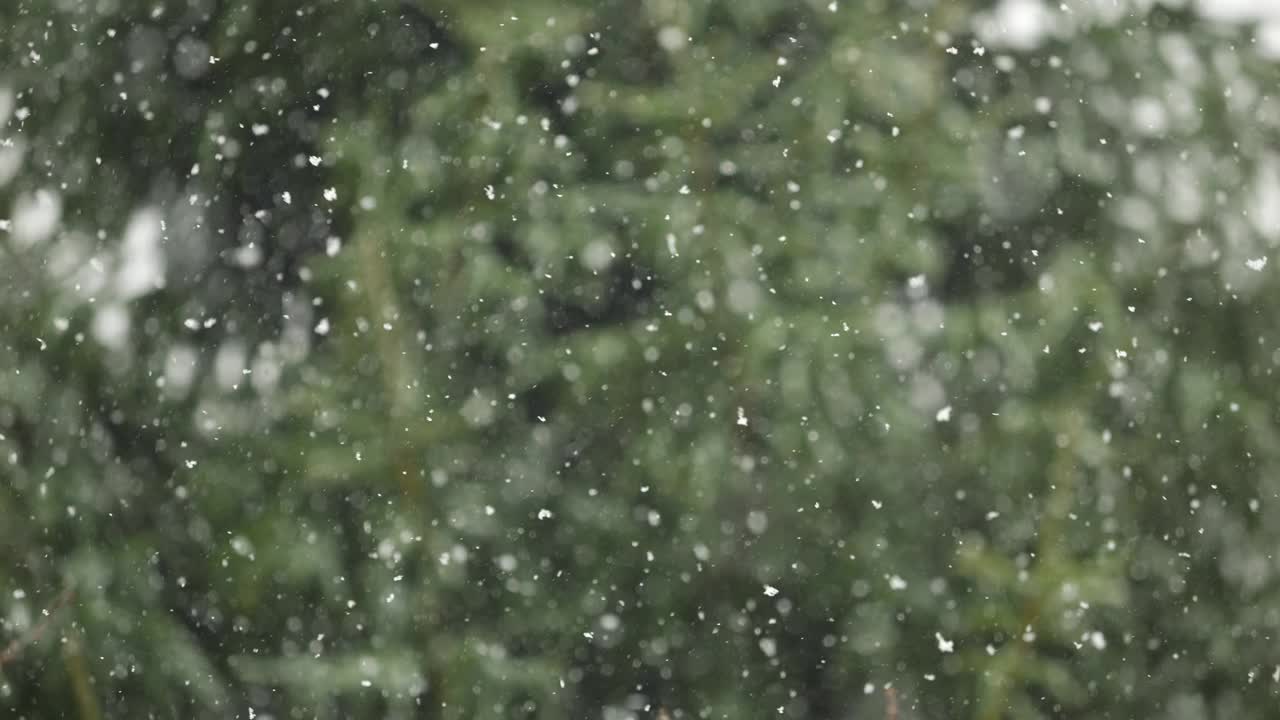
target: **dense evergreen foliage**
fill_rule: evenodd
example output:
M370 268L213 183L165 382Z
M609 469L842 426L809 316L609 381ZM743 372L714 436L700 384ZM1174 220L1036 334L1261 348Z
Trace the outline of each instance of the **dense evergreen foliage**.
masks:
M881 718L892 686L903 718L1270 718L1280 694L1280 433L1274 249L1280 242L1280 29L1239 2L892 0L8 0L0 11L0 401L0 716L23 718L656 718Z

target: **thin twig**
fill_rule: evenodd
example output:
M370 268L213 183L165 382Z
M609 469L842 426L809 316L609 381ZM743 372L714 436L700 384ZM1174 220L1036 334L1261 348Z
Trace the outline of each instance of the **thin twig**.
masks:
M81 720L102 720L103 716L99 703L93 691L93 681L83 653L77 631L73 630L63 648L64 665L71 681L71 686Z
M45 610L40 621L27 632L11 641L0 653L0 667L16 660L25 648L39 641L48 628L57 613L71 602L75 594L74 589L68 586L59 596L53 605Z
M899 713L896 688L892 687L885 687L886 710L885 713L886 720L898 720Z

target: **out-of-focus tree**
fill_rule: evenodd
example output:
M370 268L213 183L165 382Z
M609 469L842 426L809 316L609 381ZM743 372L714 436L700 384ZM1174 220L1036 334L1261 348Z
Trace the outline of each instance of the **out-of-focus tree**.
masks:
M904 718L1265 717L1276 691L1276 423L1272 374L1280 354L1264 309L1280 289L1266 260L1280 237L1280 103L1271 29L1210 19L1182 3L791 2L782 0L438 2L17 1L0 13L0 217L0 649L0 707L16 717L654 717L661 706L674 718L833 717L881 713L883 686L895 687Z

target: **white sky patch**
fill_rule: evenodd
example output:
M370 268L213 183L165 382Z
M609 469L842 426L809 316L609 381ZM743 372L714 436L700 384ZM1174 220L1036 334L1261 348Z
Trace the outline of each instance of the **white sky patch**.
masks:
M17 174L21 168L26 149L26 143L19 138L0 144L0 187L6 186Z
M1230 22L1243 22L1273 20L1280 20L1280 4L1272 0L1197 0L1196 5L1197 11L1204 16L1212 19Z
M979 37L986 43L998 47L1008 47L1020 50L1031 50L1037 48L1052 31L1055 23L1054 13L1040 0L1002 0L993 12L985 14L978 20L976 29Z
M1133 101L1131 111L1133 124L1138 131L1150 136L1160 136L1167 131L1169 123L1169 114L1164 103L1159 99L1144 96L1137 98Z
M116 350L122 350L127 346L131 319L127 311L122 305L113 303L99 307L92 320L91 331L94 338L105 347Z
M1260 234L1272 240L1280 238L1280 163L1275 155L1267 155L1259 164L1254 186L1254 195L1250 203L1249 218ZM1277 32L1277 42L1280 43L1280 21L1275 25Z
M1280 18L1263 24L1258 27L1255 34L1258 51L1263 57L1273 60L1280 60Z
M115 282L117 293L123 300L133 300L164 285L165 260L161 247L162 219L159 211L154 208L146 208L133 214L126 227Z
M244 373L247 363L247 350L244 344L236 339L220 345L215 355L214 364L214 377L221 388L228 390L237 388L244 378Z
M198 367L199 357L195 349L189 345L179 344L171 348L166 358L165 367L165 387L167 391L177 394L185 393L192 385Z
M659 45L665 50L672 53L682 50L686 45L687 41L687 37L685 32L682 28L674 26L665 26L659 30L657 37Z
M13 207L10 228L14 242L20 248L27 248L47 239L56 231L62 215L62 200L59 194L51 190L43 189L30 193L25 193L17 198Z

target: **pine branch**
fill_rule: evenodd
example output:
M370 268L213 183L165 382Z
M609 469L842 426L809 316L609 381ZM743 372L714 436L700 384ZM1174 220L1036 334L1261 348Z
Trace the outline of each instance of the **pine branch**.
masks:
M892 687L885 687L886 708L885 715L886 720L899 720L899 711L897 697L896 688Z
M68 605L75 596L74 588L68 587L59 596L53 605L45 610L41 619L37 624L24 634L11 641L0 653L0 668L17 660L25 648L39 641L59 611Z

